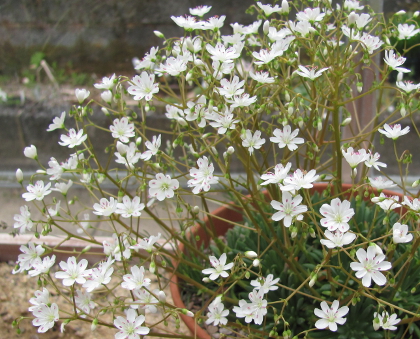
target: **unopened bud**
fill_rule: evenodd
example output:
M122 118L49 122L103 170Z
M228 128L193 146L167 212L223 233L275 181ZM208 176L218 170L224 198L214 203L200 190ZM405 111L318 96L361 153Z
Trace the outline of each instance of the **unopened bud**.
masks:
M413 14L413 18L417 18L418 17L420 12L419 11L415 11Z
M89 245L87 246L83 249L82 249L81 253L85 253L89 251L91 248L91 246Z
M91 331L95 331L97 327L98 321L98 320L96 317L92 322L91 327Z
M248 279L250 278L250 273L248 270L245 274L245 278Z
M102 106L101 110L106 116L110 116L110 114L107 108L103 107Z
M312 238L316 238L316 234L313 228L311 228L313 227L309 228L309 233Z
M151 262L149 266L149 272L153 274L154 274L156 270L156 266L155 262Z
M106 90L108 91L105 91L101 93L101 97L106 103L111 104L112 99L112 95L113 96L111 91L110 90Z
M323 126L322 125L322 120L320 117L317 122L317 127L318 131L321 131Z
M205 277L201 280L206 283L210 283L212 281L207 277Z
M17 182L21 184L23 181L23 173L21 169L20 168L16 170L16 176Z
M348 22L349 26L352 25L356 22L357 16L355 12L353 11L349 14L348 18Z
M254 267L259 267L260 265L260 260L259 259L255 259L252 264Z
M401 15L406 14L406 11L402 10L399 11L394 14L398 16Z
M266 20L263 25L263 30L264 34L268 34L269 33L269 29L270 25L268 24L270 24L268 20Z
M352 120L351 117L347 117L349 118L344 119L342 123L341 122L341 126L345 126L349 124Z
M187 49L191 52L194 52L194 46L190 38L186 38L185 41Z
M313 287L315 283L317 280L317 274L315 273L311 273L311 278L309 282L309 287Z
M362 92L363 88L363 83L361 82L357 82L357 90L360 94Z
M188 316L189 317L194 317L194 314L190 311L186 309L182 309L181 311L183 314Z
M287 14L289 11L289 5L287 1L288 0L283 0L282 2L281 9L282 7L281 13L283 14Z
M373 327L376 332L380 327L380 321L378 317L375 317L373 321Z
M177 118L177 122L180 126L184 127L188 125L188 124L183 118L179 117Z
M163 38L165 38L163 33L159 31L156 30L152 32L159 38L165 39Z
M229 146L227 150L227 153L230 155L234 153L235 149L231 146Z
M406 109L404 104L402 105L401 106L400 113L402 117L405 117L406 113Z
M286 90L285 95L285 99L288 103L290 100L290 95Z
M412 187L415 188L420 184L420 179L417 179L417 180L413 182Z
M258 254L254 251L247 251L244 253L245 257L246 257L250 259L253 259L258 257Z
M404 73L402 72L398 72L396 81L399 82L403 81L403 79Z
M160 302L161 302L165 303L166 301L166 296L165 292L160 290L160 292L159 290L156 294Z

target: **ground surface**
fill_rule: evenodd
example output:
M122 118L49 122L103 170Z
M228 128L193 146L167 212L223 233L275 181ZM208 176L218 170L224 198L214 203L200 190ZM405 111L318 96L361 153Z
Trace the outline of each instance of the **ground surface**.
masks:
M32 278L27 275L22 274L12 275L11 272L14 266L9 263L0 263L0 339L77 339L81 338L86 339L112 339L117 331L113 328L99 327L92 332L90 322L76 321L66 325L64 333L61 333L60 328L61 322L59 321L54 328L43 334L37 332L37 328L32 326L32 313L27 311L30 304L28 300L33 296L34 291L38 289L36 278ZM17 335L16 329L11 326L13 320L22 316L28 318L21 321L19 327L22 333ZM166 330L175 334L174 322L170 321ZM181 333L189 334L183 323L181 323ZM53 300L60 305L60 298L52 296ZM153 315L147 315L150 322L155 323L150 317ZM169 301L169 289L165 290Z

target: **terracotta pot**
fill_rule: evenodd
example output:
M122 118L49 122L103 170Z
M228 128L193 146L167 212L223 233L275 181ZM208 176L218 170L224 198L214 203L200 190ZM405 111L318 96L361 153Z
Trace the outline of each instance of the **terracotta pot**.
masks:
M229 203L218 208L211 213L216 217L206 217L204 220L204 224L209 228L211 227L210 218L211 218L214 226L216 235L221 236L225 234L229 229L233 228L234 224L217 218L218 217L237 223L243 221L243 215L240 210L236 209ZM202 328L196 323L195 319L182 314L181 317L195 338L206 339L211 339L211 336ZM173 275L171 279L170 288L173 299L174 305L180 308L186 308L186 307L181 298L180 290L178 285L179 281L177 276ZM206 247L208 246L210 241L204 228L200 225L195 225L192 229L190 235L193 236L199 236L198 247L202 244ZM327 183L316 183L311 190L311 194L316 192L321 193L327 188ZM399 196L401 202L404 196L402 194L387 190L381 190L385 195L390 196L394 195ZM343 191L349 190L353 185L350 184L342 184ZM369 193L377 193L376 189L369 188ZM185 250L184 245L180 244L179 249L181 252ZM266 190L264 194L268 199L268 193ZM370 200L370 198L363 197L364 200ZM400 208L405 212L405 207ZM398 213L399 209L394 210ZM176 263L173 264L176 268ZM349 194L347 196L348 199Z

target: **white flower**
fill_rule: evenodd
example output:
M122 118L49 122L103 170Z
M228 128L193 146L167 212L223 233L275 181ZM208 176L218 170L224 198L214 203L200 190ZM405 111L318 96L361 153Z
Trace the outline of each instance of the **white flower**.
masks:
M387 180L387 178L380 176L379 177L373 178L374 179L369 178L369 184L373 187L379 190L384 190L382 189L390 188L396 186L396 185L393 181L389 180Z
M356 262L352 262L350 266L352 270L356 271L356 277L362 280L362 284L366 287L370 287L372 278L376 284L382 286L386 284L386 278L380 271L390 270L392 266L390 262L384 260L386 255L382 254L377 254L375 246L369 246L366 252L363 248L359 248L356 253L356 255L360 263Z
M56 117L53 119L53 123L49 125L47 131L52 131L57 129L61 129L65 128L64 124L66 113L64 112L62 112L60 117Z
M403 129L401 129L401 125L399 124L392 125L384 124L384 129L378 129L379 132L387 137L392 139L395 140L399 137L408 133L409 133L410 129L409 126L408 126Z
M55 322L59 320L59 309L56 303L53 303L50 307L45 304L40 305L32 312L36 319L33 319L32 324L35 326L39 326L38 331L40 333L45 333L46 331L54 326Z
M225 78L220 81L221 88L218 88L219 92L219 94L224 96L226 98L231 98L235 95L239 95L243 93L244 91L243 87L245 82L244 80L240 81L239 82L239 77L235 75L232 80L233 81L230 81L226 79Z
M33 306L29 307L28 311L32 312L42 304L50 304L50 295L48 290L44 287L43 286L43 290L38 290L34 292L35 297L31 298L29 301Z
M349 244L353 242L356 237L355 233L345 232L344 233L337 229L336 231L332 233L328 230L326 230L324 234L328 240L322 239L320 241L321 243L329 248L342 247Z
M214 326L218 326L220 324L222 325L226 325L228 321L227 316L229 314L229 310L225 309L223 304L220 299L222 299L220 297L216 297L208 307L208 311L207 316L208 318L205 323L208 325L211 324Z
M29 158L31 159L35 159L35 161L38 157L37 154L37 150L35 146L33 145L32 145L28 147L25 147L24 151L24 155Z
M416 91L420 88L420 84L415 84L410 81L397 81L396 84L396 86L408 94L409 93L413 91L413 90Z
M54 254L51 258L47 256L43 257L42 259L38 257L34 260L32 264L33 270L29 270L28 273L31 277L37 276L43 273L48 273L51 267L54 266L56 257Z
M369 54L372 54L374 50L380 48L383 43L378 37L370 35L366 33L363 33L363 34L359 41L362 42L363 45L367 50Z
M91 92L85 89L76 89L75 92L76 97L80 104L82 104L85 99L89 97L90 93Z
M419 213L420 211L420 201L418 198L412 199L411 199L406 196L404 196L404 201L402 204L409 207L412 210L417 213Z
M119 141L117 141L117 150L119 151L114 153L117 158L115 162L123 164L129 169L132 169L137 162L138 162L141 157L141 153L139 152L137 148L136 143L132 142L127 146Z
M386 64L388 64L391 69L399 72L406 73L410 72L410 70L405 68L399 67L400 66L405 62L406 58L399 56L397 56L393 50L386 50L385 52L385 56L384 60Z
M396 223L393 226L393 242L396 243L407 243L413 240L413 235L408 233L408 226L404 224Z
M136 196L131 200L129 196L124 196L122 200L122 203L117 203L117 208L115 213L120 214L121 214L123 218L137 217L141 215L141 212L144 208L145 207L143 203L140 203L140 197Z
M103 99L106 103L111 104L111 103L113 96L112 91L108 90L107 90L101 93L101 95L102 101Z
M351 14L350 12L349 19L351 15L354 20L358 29L361 30L369 23L372 19L369 14L363 13L359 15L354 12L352 12Z
M260 149L265 142L265 138L261 138L261 131L257 130L255 132L253 136L251 130L246 130L244 134L241 135L242 142L242 146L246 148L248 148L249 153L251 156L255 148L256 149Z
M215 280L220 276L226 279L229 275L230 274L226 271L231 269L234 265L234 263L232 263L226 264L227 257L226 253L223 253L218 260L215 256L209 256L210 262L213 268L209 268L202 270L203 275L204 274L210 274L209 279L214 280Z
M87 135L84 134L82 129L77 132L76 132L74 128L70 129L67 135L64 135L64 134L60 136L61 142L57 142L62 146L68 146L69 148L73 148L80 145L87 139Z
M388 211L402 206L398 203L399 201L399 197L397 196L388 197L383 193L381 193L379 197L375 197L370 200L375 203L381 207L384 211Z
M194 16L202 17L211 10L212 6L198 6L194 8L189 8L189 11L191 15L196 15Z
M129 94L134 95L134 100L142 100L143 98L147 101L149 101L153 98L153 94L158 93L159 91L159 85L154 83L155 75L153 74L150 75L146 72L142 72L140 76L138 75L134 76L131 82L133 83L127 90Z
M378 161L380 157L380 154L376 152L374 155L369 149L368 159L366 160L365 161L365 165L370 168L370 167L374 167L377 171L380 171L379 166L382 167L386 167L388 166L384 163Z
M126 313L128 318L124 318L120 316L116 317L114 321L114 326L120 331L115 334L115 339L140 339L140 336L147 335L151 330L147 327L141 326L145 320L145 316L141 315L137 316L137 312L133 309L129 309Z
M279 148L283 148L287 146L287 148L291 151L297 150L298 146L296 145L304 143L304 139L296 137L300 131L297 129L292 132L290 127L291 126L287 125L283 127L283 131L280 129L275 129L273 133L274 137L270 137L270 141L274 143L278 143Z
M115 258L116 261L121 261L123 256L125 259L129 259L131 256L130 244L129 243L126 235L125 234L119 239L117 234L113 233L112 235L113 241L109 242L105 241L103 241L104 254L110 257ZM124 251L122 253L122 248L120 247L120 243L122 243Z
M192 191L194 194L198 194L203 190L207 192L210 188L210 185L218 183L218 178L213 176L214 168L213 164L209 162L207 157L203 156L197 160L198 169L196 168L190 168L190 175L192 178L187 183L189 187L194 187Z
M280 279L281 278L272 279L274 278L273 274L269 274L266 278L262 277L259 278L250 282L250 283L252 287L253 285L256 290L262 290L264 294L268 293L269 291L273 291L278 289L278 286L275 286Z
M155 249L155 243L160 239L161 235L159 232L157 236L151 236L148 238L144 238L140 240L139 241L138 243L129 247L132 249L138 250L141 249L145 250L150 253Z
M414 36L420 32L420 29L416 29L416 25L400 24L398 26L398 39L400 40L409 39Z
M28 246L22 245L20 247L21 254L19 254L17 263L20 267L17 269L13 269L12 273L14 274L22 272L31 268L35 260L41 256L45 251L45 249L41 246L43 245L36 245L36 248L34 243L30 242L29 241Z
M321 12L320 8L316 7L318 8L307 8L302 12L298 12L296 15L297 20L300 21L306 21L313 22L320 21L324 18L325 14Z
M270 40L273 41L283 40L286 36L288 36L292 33L290 29L286 27L281 29L278 32L275 27L269 27L268 33L267 35Z
M139 308L143 311L141 312L147 311L153 313L157 313L157 307L152 304L156 304L160 301L145 289L141 288L143 289L137 289L133 290L133 294L138 299L133 302L135 303L130 305L130 307L134 309L139 309ZM156 295L160 292L158 291L160 290L156 289L152 292Z
M50 181L47 185L44 186L44 181L40 180L35 183L35 185L29 184L27 187L27 193L23 193L22 196L26 201L39 200L43 200L45 196L51 193L50 187L51 185Z
M323 72L329 69L329 67L320 69L321 70L317 71L316 72L317 68L316 66L304 66L300 65L298 66L300 70L297 70L294 72L303 77L308 78L311 80L313 80L322 75Z
M283 182L285 186L282 186L281 189L283 191L293 191L301 189L301 188L308 189L313 187L312 183L318 179L320 175L316 175L316 171L313 169L306 173L307 172L302 172L302 170L301 169L297 169L293 174L294 175L286 177Z
M111 265L116 261L109 257L108 256L108 261L100 263L98 267L91 269L85 271L87 280L82 287L86 288L87 292L91 292L102 284L105 285L111 281L111 277L113 273L114 269Z
M310 22L305 20L306 21L299 21L296 23L292 21L290 21L288 22L289 26L289 29L294 32L296 32L300 34L305 37L309 35L309 33L314 32L316 32L315 28L312 27Z
M208 28L203 26L203 22L199 21L200 22L197 22L195 17L190 16L186 15L187 16L174 17L176 16L171 16L171 19L179 26L183 28L188 31L191 31L195 29L203 29Z
M114 87L115 74L111 75L113 76L107 77L103 77L102 79L102 83L94 84L94 87L98 89L110 90L111 89Z
M330 308L327 303L328 302L323 301L320 305L322 310L317 308L314 310L314 314L321 319L317 320L315 327L319 329L325 329L327 328L332 331L337 331L337 324L342 325L346 322L346 318L342 318L349 312L349 308L346 306L339 308L339 300L334 300Z
M47 217L53 217L59 215L61 201L58 201L55 206L55 208L52 207L48 208L48 213Z
M232 63L234 59L238 58L240 55L240 53L237 53L236 49L232 47L227 48L221 43L217 43L215 47L211 46L210 44L206 44L206 49L211 55L212 60L217 61L224 63Z
M274 169L274 173L272 172L268 172L265 174L261 175L261 179L265 181L260 184L263 185L267 185L273 183L277 184L281 184L283 181L287 176L292 164L289 161L284 168L282 164L277 164Z
M274 7L268 4L262 4L261 2L257 2L258 7L260 7L263 11L266 17L270 16L273 13L282 12L283 9L281 8L276 4Z
M385 330L390 330L394 331L398 328L395 325L399 323L402 319L397 318L397 314L393 313L390 317L388 312L384 311L382 315L376 312L374 313L374 317L378 319L378 323L376 326L375 330L379 329L381 327Z
M19 228L19 233L22 234L26 233L26 230L31 230L33 225L33 223L31 219L31 214L29 210L28 206L25 205L20 207L20 214L15 214L13 219L17 222L14 223L14 228Z
M64 169L58 162L54 157L51 157L49 162L48 163L48 164L50 168L47 169L47 174L51 176L50 179L51 180L59 180L64 171Z
M307 205L299 205L302 201L302 196L298 195L294 197L288 192L282 192L282 203L275 200L271 201L271 206L279 211L272 215L272 220L277 221L283 220L284 226L289 228L294 220L302 220L303 218L302 212L304 214L307 210Z
M363 6L359 6L360 1L358 0L345 0L343 5L344 9L351 10L361 10L365 7Z
M163 73L167 73L171 75L172 76L178 76L178 75L186 70L188 61L184 56L178 54L177 58L171 57L167 58L165 64L161 63L159 70Z
M137 59L133 60L134 67L136 70L140 70L144 68L147 69L153 69L155 65L156 57L157 52L159 51L159 47L151 47L150 52L146 53L144 57L141 61ZM161 34L162 34L161 38L164 38L163 34L159 32ZM159 31L155 31L153 32L157 32Z
M120 119L115 119L110 127L110 131L112 132L112 137L114 138L118 138L121 142L126 143L128 142L130 137L134 137L135 135L134 128L134 124L130 124L127 118L128 117L124 117Z
M147 141L146 140L145 145L148 149L147 151L143 152L140 156L140 158L146 161L151 159L152 156L157 154L161 145L161 135L157 136L153 136L152 141Z
M132 274L127 274L123 276L124 283L123 281L120 286L129 290L139 289L143 287L147 287L150 285L151 281L150 279L144 277L144 267L142 266L139 267L135 265L135 266L131 267L131 270Z
M254 61L254 64L259 65L267 64L277 57L277 55L274 51L270 51L266 49L262 49L258 52L254 51L252 54L253 57L260 61Z
M117 200L116 200L112 197L110 197L109 201L105 198L101 198L99 204L97 203L94 204L93 207L95 211L93 213L97 215L109 216L116 211L117 205Z
M89 314L91 310L95 308L96 304L92 301L91 297L92 297L90 293L88 292L83 293L81 290L76 290L75 300L77 308L79 308L77 310L79 313L81 309L85 314ZM82 317L84 317L83 314Z
M351 168L355 168L360 163L368 160L369 159L369 155L366 151L365 149L360 149L359 151L355 151L352 147L349 147L346 152L343 148L342 153L346 161L347 161Z
M256 72L254 73L250 71L249 74L249 75L251 78L259 83L274 83L275 81L276 80L272 77L269 76L271 75L267 72Z
M157 199L162 202L166 198L172 198L174 195L174 190L179 189L179 182L177 179L173 179L168 175L165 176L163 173L156 174L156 179L149 180L149 196Z
M217 16L209 18L208 21L203 23L203 25L205 28L210 30L219 29L224 26L224 21L226 17L227 16L223 15L219 17Z
M73 184L73 182L70 178L68 182L69 183L55 183L55 188L50 189L53 191L57 191L66 196L69 189Z
M239 301L239 307L235 306L232 310L236 313L236 317L240 318L244 317L246 323L251 323L249 322L254 321L254 323L259 325L262 324L264 316L267 314L267 300L263 299L264 297L264 293L263 289L258 290L254 289L250 294L249 292L250 303L248 303L243 299Z
M331 201L331 205L323 204L320 209L320 213L325 217L319 221L323 227L327 227L329 231L333 231L338 230L342 232L346 232L350 227L348 224L349 221L354 214L354 209L349 206L351 206L349 201L345 200L342 202L337 197Z
M224 134L230 129L235 129L235 124L239 122L239 120L235 119L234 120L234 116L231 112L234 107L233 105L229 108L225 108L225 111L222 113L214 113L210 115L210 113L207 117L207 119L212 120L214 120L209 124L213 127L219 129L217 130L218 134Z
M86 281L85 277L86 273L85 273L88 263L86 259L82 259L78 264L74 256L68 258L67 263L62 260L59 264L62 270L55 273L55 277L58 279L63 279L63 286L71 286L76 282L83 285Z

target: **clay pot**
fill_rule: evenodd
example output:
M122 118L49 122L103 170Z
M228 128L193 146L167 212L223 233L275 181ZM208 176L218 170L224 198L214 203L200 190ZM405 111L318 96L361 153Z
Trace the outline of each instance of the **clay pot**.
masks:
M243 214L236 208L228 203L224 206L219 207L210 214L237 223L243 221ZM180 314L182 319L191 332L194 337L201 339L211 339L211 336L202 328L196 323L195 319L182 314ZM204 223L206 227L211 228L210 218L211 218L214 226L215 232L217 236L223 236L229 229L233 228L234 224L211 216L204 219ZM170 288L174 304L177 308L186 308L186 307L182 300L178 282L179 282L179 278L174 274L171 279ZM190 235L193 236L199 236L200 241L196 241L199 248L204 242L204 246L207 247L210 241L205 230L202 226L197 224L192 229ZM311 190L311 194L318 192L320 195L327 187L327 183L316 183ZM389 190L382 190L382 193L388 196L399 196L400 202L403 201L403 195ZM349 190L353 185L350 184L342 184L343 191ZM369 187L369 192L377 194L377 190ZM180 244L178 248L180 251L184 251L184 245ZM265 190L264 194L268 199L268 192ZM363 197L362 198L367 201L371 199ZM348 194L343 197L347 198L351 195ZM404 213L406 208L401 207ZM397 208L396 213L400 212ZM173 264L176 268L176 263Z

